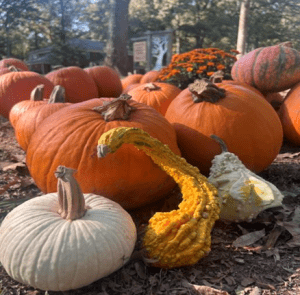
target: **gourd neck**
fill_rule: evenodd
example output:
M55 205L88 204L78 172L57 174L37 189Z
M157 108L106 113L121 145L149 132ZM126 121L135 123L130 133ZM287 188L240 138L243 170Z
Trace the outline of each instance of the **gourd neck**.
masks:
M219 137L213 134L210 137L216 141L220 146L222 151L222 153L227 152L228 152L228 150L227 146L223 140Z
M42 84L37 86L32 90L32 91L30 95L30 100L33 101L42 101L43 99L44 89L44 85Z
M53 90L50 95L48 102L48 104L57 103L64 103L65 101L65 88L59 85L56 85L53 89Z
M130 115L136 108L129 105L128 100L132 99L131 98L131 96L127 94L122 94L121 96L112 100L108 102L104 102L102 106L94 107L93 110L101 114L104 120L108 122L116 120L128 120L130 119Z
M156 84L151 82L146 84L145 84L143 88L145 90L148 92L155 91L155 90L159 90L162 88L160 87Z
M85 206L85 200L82 192L78 183L74 177L73 174L76 170L62 166L58 166L57 171L56 169L55 175L58 180L57 189L58 193L59 205L58 213L60 214L62 218L70 221L74 220L79 219L84 216L87 209Z
M192 94L193 101L196 103L205 102L215 103L226 96L225 91L226 93L225 89L217 87L216 85L207 79L203 79L199 80L195 80L194 83L190 84L188 87L189 90Z

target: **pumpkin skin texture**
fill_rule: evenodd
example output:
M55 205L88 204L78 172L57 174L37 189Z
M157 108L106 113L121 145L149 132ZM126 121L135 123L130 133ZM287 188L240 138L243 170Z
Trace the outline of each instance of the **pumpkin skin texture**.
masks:
M209 170L211 166L211 162L215 155L220 154L220 148L216 142L209 137L214 134L221 138L226 142L229 151L237 155L247 168L256 173L260 172L269 166L278 154L282 144L283 138L283 131L279 117L270 104L262 97L257 95L252 91L244 87L238 87L235 85L219 83L207 85L205 82L205 87L212 87L213 95L210 90L204 89L205 98L202 102L202 96L193 95L189 88L185 89L173 100L168 109L165 116L173 125L176 131L178 144L183 156L191 164L199 168L200 172L205 175L209 175ZM193 97L200 100L194 103ZM218 96L220 91L224 97Z
M113 69L107 66L96 66L92 67L86 68L83 70L89 74L89 75L94 81L97 87L98 91L98 96L96 96L100 98L105 97L118 97L121 95L122 91L122 85L121 80L117 72Z
M141 79L144 76L141 74L132 74L125 77L126 78L121 79L122 87L123 91L130 85L139 83Z
M30 97L31 91L37 86L43 84L44 86L44 94L43 94L45 98L49 97L54 87L53 83L43 76L37 73L28 71L22 71L20 72L13 72L0 76L0 114L8 119L10 110L15 104L21 101L28 100Z
M26 63L23 61L19 59L15 58L7 58L0 60L0 68L7 68L11 66L14 66L19 69L25 71L29 71L29 69Z
M55 85L59 85L65 88L66 92L66 96L65 97L67 102L75 103L84 101L89 99L98 97L98 92L97 87L93 79L82 69L76 66L72 66L68 67L62 68L48 73L44 76L47 78Z
M118 204L102 196L91 194L82 194L78 185L72 175L65 175L72 172L71 168L71 172L67 171L59 180L58 193L54 193L40 196L27 201L12 210L3 221L0 228L0 261L8 274L17 281L42 290L57 291L63 291L80 288L110 274L123 266L129 259L134 248L136 240L136 227L130 215Z
M231 73L233 80L246 83L256 88L262 92L279 92L290 88L298 82L300 81L300 53L296 50L288 46L278 45L265 47L258 48L244 55L234 63Z
M150 219L143 238L143 245L149 257L154 260L153 266L165 268L173 268L195 264L210 251L211 239L210 233L215 221L219 218L220 206L217 196L217 191L215 187L207 181L206 177L200 174L198 169L187 163L184 158L174 154L168 147L139 128L133 128L119 127L111 130L103 134L98 141L97 153L98 157L104 157L108 154L114 153L124 144L131 144L143 151L152 158L154 162L171 176L173 177L181 189L183 201L179 205L179 209L168 212L158 212Z
M152 82L150 83L143 84L135 88L128 92L129 95L131 95L133 100L146 104L152 107L164 116L167 110L167 109L171 102L181 91L181 89L173 85L165 83Z
M150 158L130 145L125 145L118 152L103 159L97 159L96 154L96 148L98 139L101 134L113 128L121 126L138 127L146 131L169 146L177 154L181 154L177 145L175 131L170 123L160 114L149 106L130 100L121 100L110 98L94 99L66 107L56 112L44 120L42 125L35 131L30 140L27 151L26 160L30 173L38 187L45 193L54 192L56 188L56 180L53 175L56 166L63 165L77 170L77 179L84 193L92 192L111 199L119 203L125 209L137 208L160 199L167 195L176 185L172 178L155 165ZM111 106L117 105L116 112L112 112L114 119L109 121L109 116L101 111L94 111L94 107L101 107L109 102ZM125 114L126 119L119 118L123 102L126 110L130 109L130 114Z
M288 92L278 112L283 128L284 136L289 142L296 145L300 146L300 125L299 121L300 111L299 103L300 99L300 83L298 83Z
M63 87L56 85L48 101L45 101L45 103L38 105L27 110L26 113L21 116L18 120L15 127L15 133L16 139L21 148L26 151L30 140L32 135L38 127L42 125L43 120L48 117L55 112L71 104L72 103L65 103L65 91Z
M136 83L128 85L125 89L123 89L122 93L125 94L126 94L133 89L141 85L140 83Z
M160 74L160 71L152 70L144 74L140 81L140 84L150 83L151 82L155 82L158 78Z

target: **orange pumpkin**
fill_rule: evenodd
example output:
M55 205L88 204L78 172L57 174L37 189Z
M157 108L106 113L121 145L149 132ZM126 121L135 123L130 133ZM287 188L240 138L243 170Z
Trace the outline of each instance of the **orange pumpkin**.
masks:
M84 101L89 99L98 97L98 92L97 87L93 79L88 75L86 71L76 66L69 66L71 67L66 67L58 69L47 74L44 76L47 78L55 85L59 85L65 88L66 94L65 93L66 102L70 102L75 103Z
M160 71L152 70L144 74L140 81L141 84L149 83L151 82L155 82L158 78L160 74Z
M0 68L7 68L11 66L14 66L19 69L25 71L29 71L29 69L26 63L23 61L19 59L15 58L5 58L1 60L0 61Z
M284 137L291 143L296 145L300 145L300 120L299 122L300 114L300 83L298 83L288 92L278 112L283 127Z
M261 96L246 88L230 84L218 83L214 84L206 80L198 80L181 92L171 103L165 115L166 118L172 123L176 130L178 145L183 155L190 164L198 167L203 174L208 175L212 160L214 156L221 153L220 146L210 137L213 133L226 141L229 151L236 154L247 167L249 169L256 172L260 172L270 165L277 155L281 147L283 138L283 133L281 124L278 115L269 103Z
M123 89L122 93L125 94L126 94L133 89L141 85L140 83L136 83L128 85L125 89Z
M125 77L126 78L121 79L122 87L123 91L130 85L139 83L141 79L144 76L141 74L132 74Z
M31 91L30 98L19 102L14 105L11 109L9 113L9 120L14 129L17 123L17 122L22 114L31 108L43 104L47 103L47 101L43 99L44 95L44 85L42 84L37 86Z
M29 100L32 91L37 85L44 84L44 97L49 97L54 86L52 82L45 77L37 73L28 71L22 71L18 72L13 72L0 76L0 114L8 119L11 108L17 103L24 100Z
M153 202L166 196L176 185L172 178L163 171L147 156L143 152L128 144L123 145L117 152L103 159L97 158L97 146L99 137L105 132L116 127L136 127L142 129L169 146L172 151L178 155L180 154L176 141L175 131L170 123L160 114L151 107L131 100L127 96L118 98L99 98L68 106L56 112L44 120L42 125L35 131L30 140L27 151L26 162L31 175L40 189L45 193L57 191L57 180L53 173L60 164L77 170L76 177L83 191L102 195L117 202L126 209L136 208Z
M97 87L98 91L98 96L96 97L117 97L121 95L122 91L122 85L121 80L118 73L113 69L107 66L95 66L87 68L84 69L94 81Z
M16 139L22 149L26 151L30 140L32 135L38 127L42 125L43 120L55 112L71 104L72 103L65 103L65 90L62 86L57 85L54 88L50 96L49 100L44 100L44 103L31 108L26 111L26 113L21 116L18 120L15 126L15 133Z
M288 89L300 81L300 52L284 44L280 44L278 45L258 48L244 55L234 63L231 73L233 79L239 82L243 82L258 89L262 92L279 92Z
M132 99L139 102L147 104L155 109L163 115L165 115L167 109L171 102L181 91L181 89L173 85L165 83L159 82L149 82L151 83L142 84L139 86L134 88L127 93L132 97Z

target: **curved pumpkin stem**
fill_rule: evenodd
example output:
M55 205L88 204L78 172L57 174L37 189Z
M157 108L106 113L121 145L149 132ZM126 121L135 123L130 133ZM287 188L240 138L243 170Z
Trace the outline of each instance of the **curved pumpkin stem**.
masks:
M81 218L85 213L87 209L85 207L85 200L83 194L79 185L75 178L73 177L74 169L68 168L64 166L58 166L57 171L56 169L55 175L58 179L57 189L58 193L59 203L59 208L58 212L61 216L63 218L70 221Z
M213 83L221 83L223 81L224 77L224 72L221 70L219 70L215 72L210 76L209 81L211 81Z
M195 80L194 83L190 84L188 88L192 94L193 99L195 103L203 102L204 101L214 103L225 97L225 89L217 87L216 85L207 79L204 79L200 80Z
M57 85L53 88L48 101L49 105L51 103L64 103L65 101L65 88L63 86Z
M147 90L147 92L156 91L154 90L159 90L162 88L160 87L156 84L151 82L146 84L145 84L143 88L145 90Z
M117 150L125 143L133 144L137 148L143 151L152 158L153 161L176 181L181 189L183 201L179 204L179 209L168 212L157 212L150 220L143 241L144 246L150 258L158 260L153 266L169 268L195 264L201 258L209 252L211 243L210 233L215 221L219 218L220 209L220 205L216 197L217 193L216 188L207 181L206 177L200 174L198 168L187 163L185 159L173 153L169 147L139 128L120 127L111 130L103 134L98 141L98 157L103 157L108 153L113 153Z
M31 101L42 101L43 99L44 90L44 86L45 85L41 84L37 86L31 91L30 98Z
M132 111L136 110L136 108L129 105L127 101L132 98L131 97L131 96L127 94L122 94L120 97L116 98L109 102L104 102L102 106L96 107L93 108L93 110L98 112L101 114L105 121L122 120L128 120Z

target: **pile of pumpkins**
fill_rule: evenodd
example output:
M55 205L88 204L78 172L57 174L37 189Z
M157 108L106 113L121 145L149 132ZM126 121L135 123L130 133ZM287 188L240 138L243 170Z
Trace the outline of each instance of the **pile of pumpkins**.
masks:
M276 187L255 174L267 168L279 153L284 137L296 144L300 144L300 129L297 125L297 98L300 88L300 53L286 44L281 44L257 49L241 57L232 68L233 81L217 80L196 80L183 90L175 86L158 81L159 71L151 71L143 75L133 74L121 80L117 72L106 66L95 66L83 69L74 66L57 69L43 76L30 71L24 62L14 59L2 60L0 76L0 114L9 119L15 130L17 140L26 153L26 163L30 173L36 184L45 195L31 200L18 207L9 214L0 227L0 260L6 270L14 279L44 290L67 290L81 287L111 273L126 263L134 248L136 240L136 229L130 215L125 211L143 207L167 196L177 184L181 188L183 201L177 210L155 214L150 220L143 240L147 255L157 267L170 268L193 264L210 251L210 232L217 219L240 222L254 219L262 210L280 205L283 197ZM55 242L49 233L51 227L59 237ZM292 88L284 99L277 93ZM27 242L17 247L17 235ZM105 237L101 250L94 246ZM28 231L21 230L28 223ZM107 265L104 270L99 265ZM35 250L30 251L33 243Z

